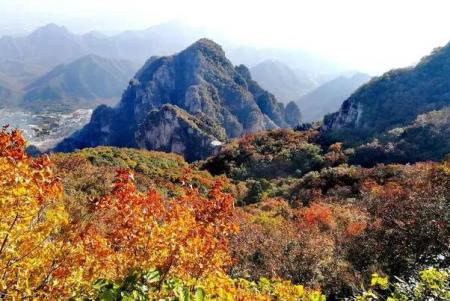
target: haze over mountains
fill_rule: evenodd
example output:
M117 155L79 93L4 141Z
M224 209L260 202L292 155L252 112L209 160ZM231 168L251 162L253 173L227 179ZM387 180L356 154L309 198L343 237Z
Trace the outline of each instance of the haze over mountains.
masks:
M5 75L0 72L0 108L7 106L13 106L19 102L20 96L20 90L22 89L22 85L13 79L8 76Z
M303 120L306 122L317 121L321 121L326 114L337 111L345 100L362 85L369 81L371 77L369 75L358 72L350 75L342 75L323 84L306 94L295 100L303 113Z
M152 27L146 30L138 31L128 31L110 37L97 32L91 32L81 35L70 32L65 27L54 24L45 25L24 36L4 36L0 38L0 72L5 76L21 83L22 88L32 83L61 64L69 64L87 55L95 55L105 58L127 60L136 66L141 66L150 55L162 55L179 51L201 35L175 22ZM126 85L118 89L124 89Z
M88 54L94 54L105 57L110 57L130 60L141 64L152 55L166 55L180 51L196 40L207 35L205 31L177 22L169 22L153 26L143 30L127 31L111 36L96 32L91 32L81 35L72 33L63 26L51 24L38 28L28 35L18 37L8 36L3 36L0 40L1 65L17 63L26 64L48 68L71 61ZM287 63L295 69L301 68L306 72L321 74L334 73L343 69L339 66L302 51L289 51L273 49L259 49L248 47L239 47L230 43L224 47L232 61L236 64L244 64L252 66L268 59L275 59Z
M296 73L288 66L280 61L270 60L266 60L254 66L250 69L252 76L261 86L275 95L277 99L285 103L297 99L308 92L316 86L316 83L305 74L301 75Z
M49 24L37 29L28 35L20 37L3 36L0 40L0 52L2 56L1 61L19 61L24 64L32 64L47 67L54 67L59 64L66 63L88 54L95 54L100 56L127 59L142 63L152 54L165 54L174 52L179 50L199 34L184 29L178 23L171 23L152 27L146 30L138 31L128 31L112 36L107 36L97 32L91 32L81 35L69 32L65 27L54 24Z
M450 45L430 50L450 38L450 3L444 0L372 1L350 0L279 1L137 0L0 0L0 33L17 32L0 38L0 213L0 301L62 300L145 301L151 300L194 301L426 301L450 301Z
M106 58L127 60L140 67L151 55L167 55L180 51L206 34L202 30L177 22L167 22L144 30L128 31L109 36L101 33L92 31L85 34L74 34L63 26L51 24L41 27L24 36L4 36L0 38L0 74L20 84L19 90L29 85L59 65L71 63L80 58L87 55L94 55ZM260 49L248 47L240 47L229 43L224 47L235 65L244 64L250 67L256 65L254 71L257 80L264 82L263 86L285 102L295 99L317 85L321 78L343 71L342 68L333 63L302 51L291 51L272 49ZM273 76L277 72L286 79L280 82L280 77ZM273 69L272 75L268 70Z

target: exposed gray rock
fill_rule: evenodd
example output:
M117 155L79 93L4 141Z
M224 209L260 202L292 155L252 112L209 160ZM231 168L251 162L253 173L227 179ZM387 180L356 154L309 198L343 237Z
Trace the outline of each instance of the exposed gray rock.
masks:
M292 127L295 127L301 124L301 114L300 110L296 104L296 103L292 101L287 104L285 109L284 112L286 122Z
M187 160L191 161L212 155L219 145L213 142L218 141L216 137L208 133L208 126L195 117L175 106L167 104L160 109L150 112L146 120L140 125L136 134L137 147L161 151L178 153L184 155Z

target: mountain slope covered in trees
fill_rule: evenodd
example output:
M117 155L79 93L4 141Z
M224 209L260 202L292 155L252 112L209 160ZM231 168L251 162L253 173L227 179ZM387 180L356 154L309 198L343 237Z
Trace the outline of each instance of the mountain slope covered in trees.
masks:
M324 150L319 143L320 133L317 127L302 131L282 129L248 134L225 145L219 153L206 161L188 165L179 155L142 150L108 147L89 148L71 153L45 155L32 158L25 153L25 143L19 131L0 130L0 169L1 227L9 230L0 262L8 267L3 274L0 293L7 290L11 300L31 297L40 300L78 298L85 300L119 299L144 300L167 298L206 301L211 300L336 300L374 296L382 300L387 296L401 296L406 300L419 300L433 297L443 301L448 294L450 277L446 268L450 259L449 232L450 163L446 161L399 165L380 165L369 169L347 164L349 153L339 142ZM423 115L417 123L426 122L429 117ZM440 121L445 122L445 114L437 113Z
M397 127L405 126L413 122L416 118L420 114L450 106L450 84L448 80L450 73L450 44L434 51L429 56L425 57L414 67L390 71L366 84L344 102L339 111L326 117L324 121L325 128L337 133L352 132L355 138L365 140Z
M325 117L322 135L324 143L332 143L337 140L355 147L354 163L359 163L368 166L383 162L396 162L405 163L426 160L441 160L450 150L448 143L448 129L450 125L447 117L450 104L450 86L448 79L450 72L450 44L440 48L436 49L429 55L425 57L415 66L403 69L389 71L380 77L374 79L359 89L345 101L339 111Z
M130 82L116 107L98 106L86 127L58 145L55 152L40 154L28 146L20 131L5 126L0 128L0 300L167 301L338 301L399 301L450 301L450 45L437 50L414 67L389 72L369 82L350 96L338 112L327 116L322 123L301 123L301 112L294 101L284 105L255 81L247 67L233 65L219 45L208 39L201 39L181 52L168 56L151 57L132 79L126 75L127 63L116 59L104 59L95 55L83 56L71 64L61 65L27 86L26 101L42 108L42 101L90 102L121 92L120 82ZM68 56L78 56L86 45L114 53L119 48L103 49L111 40L97 32L75 37L63 29L51 27L31 35L36 42L45 41L47 31L53 31L70 49ZM0 74L0 102L22 86ZM131 33L140 48L148 36L163 40L160 29ZM9 62L26 58L32 52L12 53ZM49 56L36 52L38 64L49 64ZM57 122L48 115L45 122L68 123L64 118ZM330 106L328 94L318 98ZM12 43L26 43L26 37ZM21 77L30 79L18 68Z

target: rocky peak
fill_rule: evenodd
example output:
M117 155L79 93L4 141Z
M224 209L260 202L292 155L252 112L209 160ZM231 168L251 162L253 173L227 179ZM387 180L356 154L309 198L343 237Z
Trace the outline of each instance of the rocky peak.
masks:
M182 53L191 54L200 54L211 59L215 61L224 61L226 60L225 53L221 46L213 41L206 38L202 38L184 50Z
M57 25L58 24L50 23L37 29L31 33L30 37L33 38L37 38L42 39L40 38L50 37L54 38L56 36L63 37L72 35L67 29L66 27Z
M247 68L243 66L236 67L227 59L223 50L219 45L208 39L201 39L179 53L171 56L150 58L132 80L119 105L114 109L117 122L105 126L110 129L118 128L118 121L126 122L120 130L121 139L116 138L114 129L110 134L110 142L129 140L128 145L179 152L187 155L187 148L180 147L180 143L189 144L189 133L199 137L190 125L184 121L189 120L211 139L222 141L227 138L238 137L245 133L290 126L286 120L283 105L277 101L273 95L263 89L253 80ZM200 159L208 152L199 150L189 154L189 160ZM176 107L176 118L169 119L153 118L166 116L170 110L173 114ZM78 134L71 138L78 140L83 148L83 134ZM198 143L198 148L206 148L205 143ZM177 140L171 139L175 134ZM176 140L177 146L172 147ZM171 122L177 123L169 126ZM92 120L91 124L97 121Z

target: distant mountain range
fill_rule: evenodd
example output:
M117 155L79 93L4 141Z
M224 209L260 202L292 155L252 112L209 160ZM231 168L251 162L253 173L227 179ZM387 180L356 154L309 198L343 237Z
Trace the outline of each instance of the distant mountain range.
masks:
M51 24L39 28L28 34L20 36L5 36L0 38L0 108L5 108L10 116L0 116L3 121L15 126L23 126L24 122L33 118L22 118L21 115L35 114L42 115L37 124L39 136L43 140L49 126L46 121L48 114L64 113L74 117L72 129L76 128L78 123L86 119L87 112L79 121L74 120L80 115L73 110L92 108L102 103L112 104L119 99L137 68L130 70L129 66L142 65L149 56L177 53L206 33L175 22L169 22L142 30L124 32L110 36L97 32L91 32L84 34L74 34L62 26ZM233 63L247 61L247 58L257 58L255 64L272 58L295 69L297 78L302 79L303 71L296 71L305 69L306 78L314 77L319 73L333 73L334 69L329 62L324 64L301 51L290 51L271 49L241 48L229 44L225 48L234 58ZM285 104L289 110L279 109L278 113L269 117L271 121L284 119L288 124L299 124L301 115L295 104ZM255 90L251 93L267 93L256 84L247 73L245 68L241 68L241 77L247 76L247 87ZM270 103L259 103L261 110L268 114L272 109ZM226 125L233 120L222 121Z
M81 130L62 142L55 150L68 151L79 148L107 145L137 147L172 152L181 153L190 161L204 158L226 139L240 136L246 133L282 127L296 126L300 120L298 108L292 102L288 113L274 96L260 87L251 77L249 70L243 65L236 67L227 59L221 47L210 40L202 39L176 55L163 57L153 57L147 61L130 84L117 107L100 106L94 112L90 123Z
M22 107L29 109L36 110L47 108L51 110L67 108L93 107L101 103L112 103L117 102L129 81L133 76L137 68L132 62L123 60L103 58L95 55L88 55L80 58L71 63L59 65L44 75L40 77L25 87Z
M323 57L300 50L292 50L268 48L259 48L243 46L241 47L232 47L228 46L226 50L227 55L232 62L236 64L243 64L250 67L255 66L267 60L271 60L281 62L286 65L298 75L302 75L305 74L309 76L319 84L323 82L322 77L326 78L330 75L342 73L347 70L344 67Z
M270 60L265 60L250 69L252 76L262 87L275 95L277 99L285 103L298 99L302 95L303 95L315 87L315 82L303 74L303 76L300 76L293 71L290 67L280 61Z
M141 31L129 31L113 36L107 36L97 32L92 32L81 35L71 33L65 27L54 24L49 24L34 31L30 34L22 37L3 36L0 40L1 61L12 62L18 62L50 68L77 59L82 56L92 54L107 57L126 59L138 62L143 62L151 55L157 54L161 55L177 51L188 45L191 40L196 38L197 34L186 29L177 23L167 23Z
M322 119L327 114L337 111L345 100L361 86L369 81L371 77L369 75L358 72L348 76L343 75L336 78L323 84L312 91L301 97L296 101L302 112L302 117L305 122L318 121Z
M275 128L296 126L302 121L320 120L323 115L338 110L324 117L321 137L323 144L342 141L348 146L355 147L355 163L378 162L373 158L366 160L369 155L378 157L381 163L394 158L398 161L442 158L449 147L438 142L450 139L447 109L450 105L450 44L436 50L413 67L391 71L369 81L370 76L359 73L344 75L341 67L303 52L228 46L225 51L211 40L203 39L182 50L203 33L176 23L166 23L141 31L127 31L110 37L96 32L77 35L58 25L50 24L22 37L0 37L0 108L9 107L51 113L94 107L102 103L111 104L123 97L116 108L101 106L93 113L91 122L83 129L59 145L58 151L106 144L110 145L138 147L183 153L189 161L203 158L214 151L216 145L222 141L251 132ZM134 77L137 61L142 63L151 57ZM233 66L244 62L250 66L250 70L243 65ZM436 145L436 151L430 152L430 145ZM430 154L422 157L417 154Z
M10 97L11 97L12 91L5 85L1 83L0 84L0 108L7 105Z
M129 60L142 65L148 57L156 55L168 55L180 51L198 39L208 35L205 31L177 22L168 22L143 30L127 31L110 36L97 32L91 32L84 34L75 34L69 31L65 27L54 24L49 24L37 29L29 34L20 37L4 36L0 38L0 72L19 78L27 83L60 64L66 64L86 55L93 54L104 57ZM304 76L315 79L320 78L325 74L335 74L344 70L341 67L331 62L302 51L271 49L261 49L249 47L238 47L229 43L225 48L228 55L234 64L244 64L248 66L253 66L269 59L275 60L290 66L302 80Z

